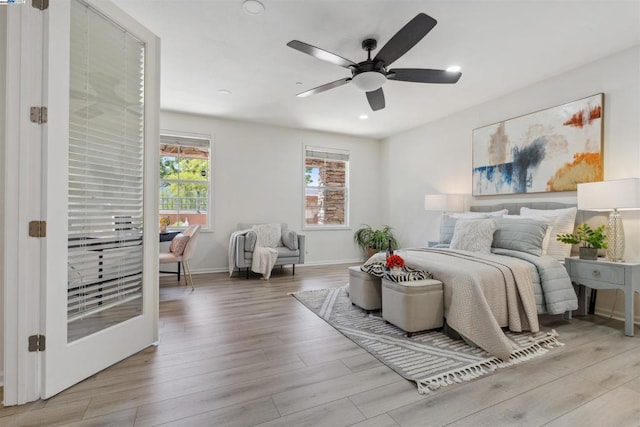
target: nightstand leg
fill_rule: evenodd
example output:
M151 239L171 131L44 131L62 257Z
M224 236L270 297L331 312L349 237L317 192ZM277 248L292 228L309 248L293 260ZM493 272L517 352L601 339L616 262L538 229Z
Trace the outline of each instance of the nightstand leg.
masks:
M633 289L628 285L625 290L624 296L625 300L625 336L634 336L634 294Z

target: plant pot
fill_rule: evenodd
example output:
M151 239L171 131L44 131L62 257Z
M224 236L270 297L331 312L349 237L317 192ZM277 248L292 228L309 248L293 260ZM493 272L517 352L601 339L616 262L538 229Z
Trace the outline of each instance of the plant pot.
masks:
M580 247L579 250L579 257L580 259L589 260L597 260L597 256L598 250L597 248L587 247Z
M372 257L374 255L380 251L376 248L368 247L366 251L367 253L367 259Z

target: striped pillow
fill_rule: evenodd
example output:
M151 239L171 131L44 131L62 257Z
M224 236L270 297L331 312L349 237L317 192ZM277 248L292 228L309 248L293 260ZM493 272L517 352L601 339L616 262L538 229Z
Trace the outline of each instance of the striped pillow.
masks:
M560 261L564 261L566 257L570 256L571 250L571 245L560 242L555 239L558 234L573 233L575 225L575 220L577 213L577 208L573 207L561 209L547 210L533 209L522 207L520 211L520 215L529 217L538 218L542 217L552 220L552 228L548 249L546 254Z

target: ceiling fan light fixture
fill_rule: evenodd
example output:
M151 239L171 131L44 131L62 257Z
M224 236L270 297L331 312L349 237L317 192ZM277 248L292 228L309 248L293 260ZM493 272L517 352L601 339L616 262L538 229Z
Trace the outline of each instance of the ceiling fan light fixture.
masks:
M355 75L352 80L352 83L356 85L360 89L366 92L374 91L378 89L383 86L387 79L385 75L379 72L375 71L366 71Z
M452 65L446 68L447 73L448 72L459 72L461 69L462 68L458 65Z

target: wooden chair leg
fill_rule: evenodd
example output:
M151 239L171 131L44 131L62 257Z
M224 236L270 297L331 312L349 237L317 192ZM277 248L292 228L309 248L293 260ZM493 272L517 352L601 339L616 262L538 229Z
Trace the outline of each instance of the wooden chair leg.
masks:
M188 261L184 261L185 277L185 286L188 284L190 284L193 291L194 289L193 281L192 277Z

